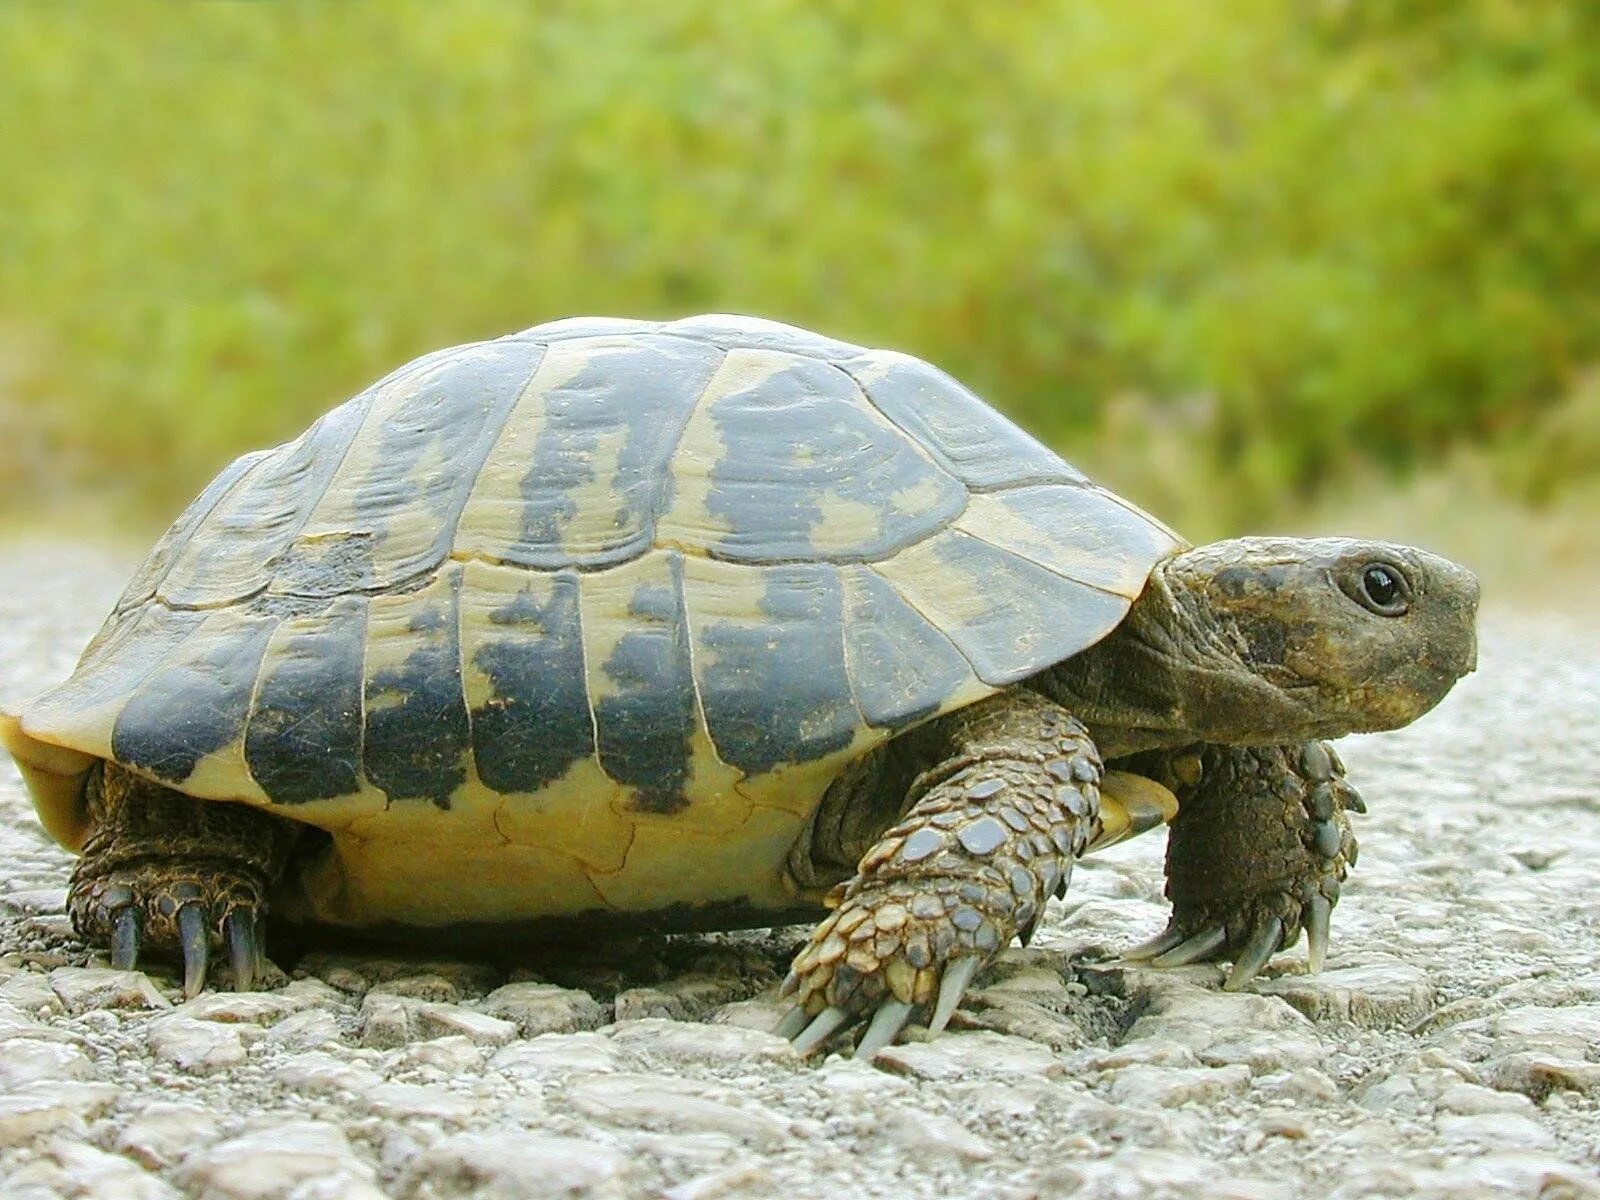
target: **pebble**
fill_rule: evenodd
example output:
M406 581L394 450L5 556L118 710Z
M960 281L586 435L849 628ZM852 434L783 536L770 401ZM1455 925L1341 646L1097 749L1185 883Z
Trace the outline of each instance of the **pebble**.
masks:
M987 1031L981 1031L948 1038L937 1038L929 1042L900 1044L884 1048L875 1058L876 1065L893 1072L935 1082L947 1082L977 1078L998 1078L1065 1073L1065 1064L1050 1048L1021 1038Z
M995 1150L988 1142L972 1133L954 1119L933 1113L895 1107L881 1118L877 1132L883 1141L905 1154L919 1160L946 1157L972 1162L982 1162L994 1158Z
M36 1016L53 1016L65 1011L61 997L51 985L50 977L41 973L28 971L17 973L0 984L0 1003Z
M327 1121L275 1120L271 1125L222 1141L185 1158L175 1175L181 1186L199 1193L201 1200L299 1200L304 1194L322 1200L335 1196L356 1200L364 1194L343 1184L365 1185L365 1195L377 1197L374 1169L356 1154L342 1130ZM316 1190L303 1192L302 1185Z
M617 1151L575 1138L530 1135L519 1129L453 1134L420 1153L404 1172L394 1190L398 1200L624 1200L628 1159Z
M94 1063L83 1050L73 1044L27 1038L12 1038L0 1043L0 1089L15 1089L35 1081L76 1080L93 1078L96 1073Z
M519 1029L516 1023L453 1004L425 1003L414 1010L414 1026L421 1037L462 1036L479 1046L502 1046L518 1037Z
M196 1150L217 1140L222 1127L219 1115L210 1109L187 1103L154 1102L139 1108L122 1126L115 1138L115 1148L150 1168L157 1170L171 1167Z
M114 1197L118 1200L180 1200L179 1193L163 1181L151 1175L126 1158L65 1137L52 1140L47 1151L70 1181L71 1195L85 1198Z
M532 1038L545 1033L569 1033L599 1028L607 1020L605 1009L586 992L543 983L527 981L507 984L488 994L477 1006L484 1013L513 1022L523 1037Z
M1179 980L1158 978L1145 985L1151 988L1147 1005L1126 1036L1127 1041L1154 1039L1188 1048L1202 1064L1212 1066L1245 1065L1254 1073L1262 1074L1318 1064L1325 1060L1327 1052L1312 1022L1278 997L1207 990ZM1140 973L1148 981L1151 972Z
M1181 1068L1140 1065L1129 1066L1116 1073L1110 1088L1110 1095L1117 1103L1137 1106L1170 1108L1193 1103L1213 1103L1248 1090L1251 1078L1250 1069L1241 1064L1213 1068L1203 1067Z
M48 978L49 987L70 1013L78 1014L89 1010L112 1009L170 1009L172 1005L143 972L114 970L107 968L60 967L50 972Z
M1281 997L1306 1016L1318 1022L1343 1021L1370 1028L1410 1025L1425 1015L1432 1006L1435 993L1434 982L1426 972L1401 962L1327 970L1315 976L1281 976L1258 983L1261 994Z
M71 1106L46 1094L20 1094L0 1095L0 1147L10 1147L26 1142L42 1134L67 1129L82 1134L87 1132L83 1120Z
M168 1062L191 1074L206 1075L234 1067L246 1062L247 1053L241 1031L236 1027L192 1018L175 1012L151 1022L147 1036L150 1049L158 1059Z
M684 1133L718 1133L760 1148L773 1149L789 1136L789 1122L758 1104L746 1101L737 1092L715 1085L671 1077L618 1073L570 1080L564 1100L580 1113L613 1124L651 1130Z
M787 1040L770 1033L727 1025L715 1025L649 1018L615 1025L606 1032L614 1043L637 1054L652 1056L669 1065L721 1064L731 1066L754 1063L782 1063L799 1067L800 1060Z
M490 1061L490 1068L515 1078L542 1079L576 1073L597 1073L627 1068L635 1063L634 1057L611 1039L589 1032L567 1035L547 1034L509 1045L497 1052Z
M377 1117L412 1119L423 1118L455 1124L466 1124L476 1114L478 1105L472 1098L454 1093L442 1088L410 1084L388 1083L366 1088L362 1094L365 1109Z
M647 987L628 989L617 994L614 1004L614 1020L620 1022L652 1018L667 1018L677 1020L697 1020L709 1014L712 1009L747 995L751 989L748 982L726 977L689 974L682 977Z

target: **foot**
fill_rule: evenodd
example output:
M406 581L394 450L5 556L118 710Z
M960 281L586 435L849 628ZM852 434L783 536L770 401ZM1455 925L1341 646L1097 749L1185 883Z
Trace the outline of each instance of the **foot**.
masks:
M1339 898L1341 883L1357 859L1357 844L1345 812L1366 811L1358 793L1343 779L1344 768L1333 749L1320 741L1301 745L1256 748L1211 746L1168 756L1160 766L1181 799L1168 850L1168 893L1174 913L1164 933L1124 953L1124 958L1163 968L1219 959L1233 964L1223 987L1230 991L1245 987L1278 951L1292 946L1306 930L1310 971L1320 971L1328 948L1331 913Z
M894 1040L918 1011L926 1012L931 1033L943 1030L977 971L1015 936L1029 939L1050 896L1064 893L1073 861L1096 832L1101 770L1099 758L1081 725L1059 711L1042 713L1031 707L1019 732L1014 721L1003 733L977 722L970 751L923 776L937 781L861 860L855 877L829 897L835 908L796 958L782 991L797 1003L778 1028L808 1054L837 1032L871 1016L855 1054L865 1059Z
M251 990L265 965L262 930L266 894L282 869L293 838L293 828L281 820L243 805L195 799L153 784L109 764L91 776L87 796L93 828L71 880L67 907L76 930L88 940L109 948L113 967L133 970L142 952L153 951L182 961L185 996L192 997L205 988L214 948L226 950L235 990Z
M265 906L256 882L227 863L183 863L144 861L113 869L89 879L75 874L68 907L75 929L89 941L109 946L113 968L131 971L144 949L182 959L185 997L195 997L206 985L214 943L226 948L235 990L250 991L265 965L260 925Z

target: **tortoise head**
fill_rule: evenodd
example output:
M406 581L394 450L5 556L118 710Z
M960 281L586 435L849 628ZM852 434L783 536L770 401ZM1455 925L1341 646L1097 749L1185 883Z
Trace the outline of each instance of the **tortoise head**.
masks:
M1412 547L1351 539L1240 538L1191 549L1160 564L1134 614L1143 610L1195 667L1181 687L1197 734L1223 742L1279 742L1399 728L1427 712L1476 664L1475 616L1480 592L1473 573L1439 556Z

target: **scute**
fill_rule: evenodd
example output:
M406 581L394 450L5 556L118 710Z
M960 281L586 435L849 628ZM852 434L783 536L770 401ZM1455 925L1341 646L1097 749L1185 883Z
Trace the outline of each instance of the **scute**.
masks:
M504 839L565 857L607 897L635 895L629 846L659 857L673 827L717 838L760 825L775 840L798 823L842 764L915 723L965 705L1091 645L1119 623L1155 564L1184 544L1164 526L1093 484L943 373L907 356L867 350L773 322L710 315L671 323L579 318L436 353L400 369L281 448L240 458L216 479L155 548L72 676L1 725L54 829L76 837L84 756L112 758L196 795L262 804L326 828L457 829L463 839Z

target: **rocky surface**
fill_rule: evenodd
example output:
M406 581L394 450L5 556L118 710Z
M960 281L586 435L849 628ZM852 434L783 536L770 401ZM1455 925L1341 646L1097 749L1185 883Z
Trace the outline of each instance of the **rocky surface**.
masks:
M0 769L0 1194L11 1200L64 1197L320 1200L588 1197L714 1200L767 1197L1401 1197L1600 1197L1600 787L1600 638L1595 625L1489 611L1480 672L1411 731L1347 741L1344 754L1372 809L1360 822L1362 860L1337 911L1329 970L1308 978L1301 948L1284 953L1250 993L1223 995L1214 967L1158 972L1114 966L1113 952L1161 927L1161 837L1145 837L1086 863L1029 950L1011 950L980 981L947 1036L890 1048L869 1065L838 1057L802 1063L773 1035L776 979L804 930L618 943L492 962L326 950L286 959L271 991L182 1000L170 972L116 973L74 938L62 910L69 858L44 839L9 764ZM126 565L102 553L10 550L0 565L0 699L12 699L64 672L118 589Z

